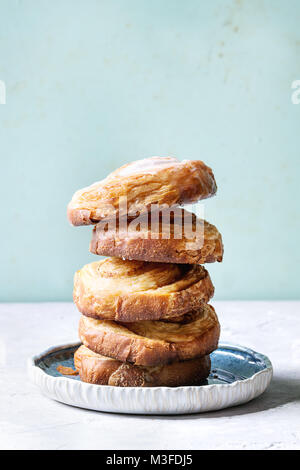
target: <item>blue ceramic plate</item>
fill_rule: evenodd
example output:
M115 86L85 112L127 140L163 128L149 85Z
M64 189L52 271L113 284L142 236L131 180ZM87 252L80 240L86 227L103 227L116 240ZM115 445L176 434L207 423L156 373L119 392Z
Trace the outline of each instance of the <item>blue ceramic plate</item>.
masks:
M219 409L247 402L261 394L270 383L272 376L272 366L270 361L267 357L248 348L227 343L220 343L219 348L211 354L212 366L210 376L202 385L170 388L171 387L150 387L146 388L136 387L123 388L82 383L78 376L62 376L57 370L58 365L74 368L73 356L80 343L69 345L54 347L29 360L29 371L32 378L48 396L60 401L77 406L103 411L154 414L171 414L200 412Z
M258 372L265 369L271 365L270 361L264 356L249 349L225 344L220 344L218 349L210 355L212 364L211 373L207 381L202 385L219 384L229 384L239 380L244 380L249 378ZM36 361L36 365L48 374L54 377L63 377L57 370L58 365L74 368L74 362L73 358L75 350L80 346L80 342L75 346L57 350L49 353ZM76 376L66 376L70 379L75 380L81 380Z

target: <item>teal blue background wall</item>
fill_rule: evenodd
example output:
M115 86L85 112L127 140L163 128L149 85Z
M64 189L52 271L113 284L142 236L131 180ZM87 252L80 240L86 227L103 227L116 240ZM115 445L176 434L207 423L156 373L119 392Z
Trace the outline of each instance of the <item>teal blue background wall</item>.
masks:
M72 228L66 220L66 206L74 191L104 177L115 168L129 161L152 155L173 155L179 158L202 159L213 168L219 188L217 197L205 202L205 218L217 225L224 237L225 255L223 264L208 265L215 286L217 299L299 299L299 202L300 106L291 103L291 83L300 77L300 2L279 0L220 1L182 0L0 0L0 80L5 81L7 90L6 105L0 105L1 243L0 301L38 301L71 300L73 272L96 257L88 253L91 227Z

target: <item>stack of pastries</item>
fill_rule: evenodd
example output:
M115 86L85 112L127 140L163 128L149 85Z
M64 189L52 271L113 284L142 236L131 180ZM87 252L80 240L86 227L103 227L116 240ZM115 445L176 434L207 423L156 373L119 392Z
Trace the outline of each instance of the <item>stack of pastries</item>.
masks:
M94 225L90 247L91 253L110 257L88 264L76 273L74 279L74 302L82 315L79 324L79 334L82 345L75 353L74 363L82 381L97 384L117 386L177 386L199 384L210 374L210 353L217 348L220 331L218 319L213 307L208 304L215 291L209 275L203 264L223 260L222 238L216 227L190 213L179 206L213 196L217 190L212 170L201 161L178 160L170 157L152 157L125 165L111 174L104 180L76 192L68 206L68 218L72 225ZM195 232L202 234L195 242ZM190 223L185 231L185 221Z

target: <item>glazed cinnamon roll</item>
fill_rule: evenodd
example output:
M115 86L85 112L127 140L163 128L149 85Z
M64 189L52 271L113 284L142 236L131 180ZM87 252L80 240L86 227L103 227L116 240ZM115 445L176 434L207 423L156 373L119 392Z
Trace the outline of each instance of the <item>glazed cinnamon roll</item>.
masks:
M217 316L212 306L205 304L200 310L192 314L187 322L183 323L158 321L143 321L127 323L119 323L112 321L94 319L82 316L79 323L79 336L82 343L94 352L125 362L146 366L154 366L168 364L173 362L184 361L207 355L217 348L220 331L220 327Z
M213 296L214 288L209 275L205 268L199 265L192 265L157 263L124 260L117 258L108 258L101 261L90 263L75 273L74 282L74 301L80 312L87 316L96 318L130 322L130 321L167 319L196 310Z
M215 226L187 211L181 208L174 208L167 210L148 213L131 220L123 217L112 223L99 223L94 227L90 247L91 252L99 255L120 257L131 260L138 260L167 263L201 264L222 261L223 255L223 245L221 235Z
M175 362L169 365L149 367L138 366L123 362L95 353L82 345L75 353L74 358L74 363L82 381L95 384L116 386L123 387L143 387L166 386L170 387L199 384L209 375L210 369L210 357L206 356L182 362Z
M67 212L70 223L74 225L87 225L96 223L105 218L127 214L137 215L139 213L148 211L153 204L173 206L193 202L213 196L216 192L217 188L212 170L201 161L197 160L193 161L187 160L180 161L172 157L153 157L136 161L125 165L115 171L103 180L75 192L68 206Z

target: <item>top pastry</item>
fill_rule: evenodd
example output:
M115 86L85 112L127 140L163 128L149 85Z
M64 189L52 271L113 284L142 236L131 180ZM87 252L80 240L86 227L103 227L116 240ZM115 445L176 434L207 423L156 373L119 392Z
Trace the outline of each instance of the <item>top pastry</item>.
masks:
M217 188L212 170L200 160L186 160L180 161L172 157L153 157L136 161L125 165L113 172L105 179L90 186L77 191L68 205L68 219L74 226L95 224L105 218L128 215L133 217L145 211L149 210L152 204L173 206L193 202L213 196L216 192Z

